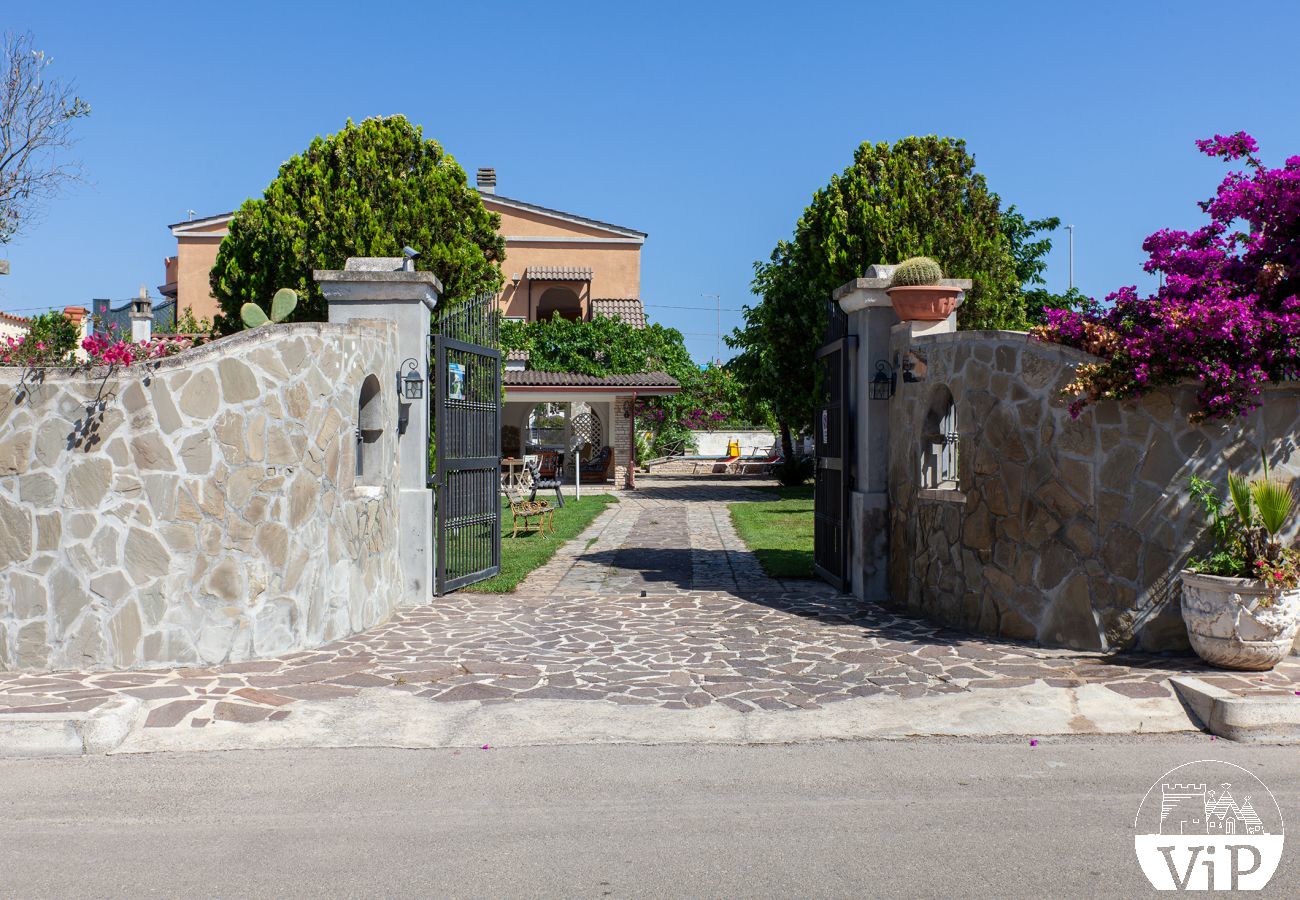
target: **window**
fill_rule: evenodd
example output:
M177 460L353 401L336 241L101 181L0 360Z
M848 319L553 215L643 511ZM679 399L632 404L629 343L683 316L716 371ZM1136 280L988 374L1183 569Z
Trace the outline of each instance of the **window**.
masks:
M951 394L947 387L940 385L935 389L926 415L921 437L920 488L959 491L959 475L960 441L956 408Z
M379 443L383 433L383 418L380 380L372 373L363 382L359 393L356 438L355 483L363 485L378 484L381 450Z

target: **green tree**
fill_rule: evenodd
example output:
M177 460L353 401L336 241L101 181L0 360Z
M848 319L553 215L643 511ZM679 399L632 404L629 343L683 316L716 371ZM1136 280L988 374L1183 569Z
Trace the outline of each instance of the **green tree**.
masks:
M939 261L948 277L973 279L974 284L957 315L962 328L1016 328L1025 325L1025 307L1019 279L1020 263L1031 267L1046 252L1028 240L1038 223L1025 223L1021 231L1023 259L1017 259L997 194L990 191L962 140L927 136L906 138L895 143L864 143L856 149L852 163L815 194L788 241L779 241L768 261L756 263L753 290L763 301L746 309L744 326L734 332L728 343L741 352L733 362L751 390L767 396L778 422L787 458L793 455L793 434L810 424L816 402L817 378L813 358L822 339L831 293L875 263L896 263L909 256L926 255Z
M1060 227L1060 219L1056 217L1028 221L1012 204L1002 215L1003 231L1015 260L1016 276L1021 288L1023 300L1025 325L1046 324L1046 309L1078 309L1088 300L1078 289L1072 288L1060 294L1046 290L1043 275L1047 267L1046 258L1052 247L1052 240L1048 235Z
M341 269L349 256L398 256L406 245L419 251L418 269L431 271L441 280L448 303L500 287L504 239L498 234L499 216L487 211L458 163L436 141L423 139L422 129L400 115L347 123L339 133L314 139L306 150L283 164L261 199L250 199L238 210L220 247L209 281L223 311L215 324L224 334L242 328L238 309L247 301L267 307L279 288L294 288L300 296L294 320L326 319L326 305L311 273L316 269Z

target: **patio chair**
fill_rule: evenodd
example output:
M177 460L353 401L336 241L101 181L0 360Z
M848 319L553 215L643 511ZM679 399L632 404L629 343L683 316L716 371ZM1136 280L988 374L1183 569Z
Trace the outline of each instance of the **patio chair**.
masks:
M557 478L560 466L558 451L540 449L535 453L539 466L539 474L542 479L549 480Z
M603 482L611 479L613 475L613 457L612 448L606 445L588 461L580 464L580 475L584 483L599 481Z
M736 474L754 474L750 471L752 467L758 467L757 474L770 473L774 465L782 460L782 455L779 449L774 445L762 451L756 447L750 456L738 460L735 466Z
M525 467L529 475L530 485L530 501L535 501L538 490L554 490L556 499L556 508L563 508L564 502L561 490L561 483L558 477L553 476L549 478L542 477L541 463L538 457L526 460Z
M523 521L525 534L536 520L536 532L544 536L548 527L555 534L554 517L554 510L547 501L540 501L533 499L525 499L516 485L505 492L509 501L512 520L512 540L519 535L519 522Z

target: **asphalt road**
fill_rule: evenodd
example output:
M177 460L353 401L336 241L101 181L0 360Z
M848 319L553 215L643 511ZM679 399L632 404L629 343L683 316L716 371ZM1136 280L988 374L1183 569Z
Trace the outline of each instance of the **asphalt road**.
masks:
M1135 896L1151 892L1134 858L1131 823L1149 785L1175 765L1207 757L1248 767L1268 785L1295 824L1300 818L1300 748L1235 745L1198 736L1140 740L980 743L939 740L751 747L607 746L458 751L332 750L149 755L45 760L0 760L0 897L148 896L227 897L340 896L506 897ZM1296 896L1300 882L1300 835L1294 835L1266 895Z

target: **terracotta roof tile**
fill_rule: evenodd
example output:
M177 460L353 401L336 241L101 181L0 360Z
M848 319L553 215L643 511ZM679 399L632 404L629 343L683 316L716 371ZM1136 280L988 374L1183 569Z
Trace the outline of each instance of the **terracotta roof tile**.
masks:
M576 266L528 266L525 271L525 277L530 280L553 281L590 281L592 277L592 267Z
M592 315L605 315L619 318L631 325L638 328L643 328L648 324L644 308L639 298L595 298L591 301Z
M658 372L601 376L593 376L574 373L527 370L505 370L504 375L505 386L564 387L582 387L609 388L613 387L678 388L678 382L666 373Z

